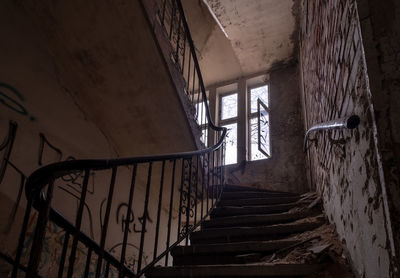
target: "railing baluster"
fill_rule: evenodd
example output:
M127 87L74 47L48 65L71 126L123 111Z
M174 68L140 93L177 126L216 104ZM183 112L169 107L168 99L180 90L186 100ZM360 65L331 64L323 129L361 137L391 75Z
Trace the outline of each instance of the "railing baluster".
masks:
M212 206L214 206L216 196L215 193L215 152L212 152Z
M165 16L166 4L167 0L163 0L162 9L161 24L163 27L164 25Z
M15 262L13 266L13 270L11 276L11 278L16 278L18 273L18 268L20 264L20 261L22 253L24 246L25 237L27 230L31 211L32 207L32 200L30 197L27 201L27 205L26 208L23 222L21 230L18 241L17 249L15 258Z
M170 27L169 38L171 41L172 35L174 22L176 9L175 1L177 0L172 0L172 5L171 20Z
M207 196L207 211L209 211L209 195L210 191L209 193L210 187L209 189L210 181L210 153L208 153L207 156L207 169L208 167L207 174L207 191L206 189Z
M80 229L82 221L83 211L85 203L86 196L88 183L90 175L90 170L85 170L85 173L81 191L81 196L79 204L78 212L77 213L75 227L71 249L68 268L67 277L72 277L74 264L75 262L77 246L79 237Z
M137 273L140 273L142 261L143 253L144 242L146 229L146 225L148 216L148 205L150 189L151 182L152 166L152 162L149 163L147 182L145 197L144 210L143 215L143 219L141 231L141 235L139 251Z
M196 74L195 65L194 63L193 76L192 86L191 97L192 95L191 103L194 104L194 99L195 95L194 97L195 92L195 88Z
M52 179L48 186L46 197L46 201L42 207L40 207L35 230L33 240L28 266L27 275L28 278L36 276L37 269L39 265L40 261L42 248L45 235L46 231L46 227L49 213L51 200L53 192L54 186L54 180Z
M188 244L188 236L190 216L191 198L191 194L192 176L192 171L193 157L191 157L189 161L189 174L188 189L187 196L186 215L186 221L185 234L186 238L185 243L187 247Z
M186 47L186 34L183 34L184 38L183 36L183 48L182 61L181 72L183 76L185 63Z
M87 256L85 266L84 276L83 277L87 278L89 276L90 266L91 261L92 249L90 248L89 247Z
M190 100L190 77L191 65L191 61L192 55L189 53L188 71L188 75L186 80L187 86L187 90L189 98Z
M221 157L222 163L221 161L222 166L221 173L221 182L222 188L224 187L224 183L225 183L224 179L225 171L225 159L224 154L225 156L224 149L224 145L222 145L221 148Z
M134 194L135 183L137 171L137 164L134 164L133 166L131 182L129 196L127 212L127 218L125 222L124 232L123 241L120 260L120 266L119 273L118 277L121 278L124 276L123 271L123 267L125 263L125 257L126 253L127 241L129 229L129 223L131 223L131 213Z
M104 276L102 277L107 278L108 278L110 266L110 262L107 261L105 272Z
M180 198L178 214L178 223L177 240L181 239L180 238L181 220L182 209L182 205L183 189L184 183L185 165L185 160L183 157L182 162L181 179L180 194Z
M60 259L58 275L58 277L62 277L63 276L65 261L66 256L68 247L69 237L70 236L69 232L66 232L65 235L64 240L63 247Z
M196 173L195 182L195 203L194 220L194 225L196 225L197 221L197 202L198 186L198 180L199 174L198 176L199 169L198 164L199 166L199 156L196 156Z
M165 161L165 159L162 163L161 179L160 183L160 187L158 203L157 214L156 231L155 238L155 242L153 256L153 260L155 260L157 256L158 241L159 233L160 218L162 202L163 185L164 179Z
M175 61L177 65L180 65L179 58L179 51L180 47L179 47L181 31L181 25L180 27L181 22L181 18L182 18L180 14L178 16L179 18L177 28L178 26L177 37L176 48L175 57Z
M199 105L200 99L200 88L199 86L197 95L197 99L196 103L198 103ZM198 117L198 112L200 111L196 111L196 117Z
M202 175L201 186L202 191L201 194L201 219L203 219L204 209L204 188L206 184L205 181L205 170L204 163L205 158L203 154L202 156L201 163L202 164L201 171Z
M117 171L117 170L116 166L112 168L112 173L111 178L107 200L106 210L104 219L104 223L102 228L100 244L100 252L99 252L97 265L96 272L96 278L99 278L101 274L102 260L103 262L104 253L104 249L108 228L109 218L110 214L113 196L114 190Z
M219 198L220 194L220 185L221 187L220 178L220 154L218 150L216 151L217 161L217 178L216 176L217 180L217 198Z
M168 223L167 232L167 236L166 249L168 250L170 242L171 223L172 217L173 202L174 192L175 174L176 160L174 160L173 163L172 175L171 188L170 199L169 212ZM169 254L166 254L165 259L165 266L169 265L168 264L168 260Z

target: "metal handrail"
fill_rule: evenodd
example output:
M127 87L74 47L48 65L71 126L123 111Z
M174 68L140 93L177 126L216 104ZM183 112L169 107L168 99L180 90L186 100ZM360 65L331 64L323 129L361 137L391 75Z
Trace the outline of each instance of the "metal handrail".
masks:
M306 152L307 148L307 142L309 135L313 132L323 130L345 129L352 129L356 128L359 124L360 120L359 116L355 115L351 115L353 116L328 121L313 125L312 127L307 130L305 136L304 135L303 151Z
M188 97L195 106L195 93L198 103L201 95L205 108L205 115L201 115L200 126L206 124L205 137L210 137L210 129L218 136L217 141L213 146L207 147L208 143L204 142L205 148L200 150L151 156L130 157L111 159L95 159L73 160L55 163L42 167L31 174L26 183L25 191L27 202L22 228L20 234L11 277L17 277L19 269L26 272L28 277L35 277L39 267L43 241L46 231L46 222L51 221L65 230L64 244L59 264L59 276L63 275L66 256L70 253L67 277L72 277L78 242L84 244L88 250L84 276L88 276L92 252L98 255L98 261L96 271L96 277L100 277L104 266L107 274L111 265L119 271L119 277L138 277L144 274L146 270L153 266L164 257L166 266L170 250L184 240L188 243L188 237L190 233L200 226L216 205L221 196L224 182L224 142L227 132L227 128L216 126L211 116L204 84L193 42L180 0L162 0L161 14L165 15L168 3L172 8L172 13L168 24L170 41L175 43L172 32L176 32L176 49L175 56L183 76L187 83ZM114 189L119 167L126 166L132 166L132 175L127 209L131 211L133 204L133 196L135 189L136 176L140 165L146 166L147 177L145 198L143 206L143 213L140 244L136 272L125 265L125 257L129 227L131 216L127 211L126 222L123 231L124 237L120 260L105 250L105 245ZM93 172L110 169L111 174L104 221L101 225L101 239L99 244L81 230L87 188L90 176ZM83 178L75 222L72 223L51 205L52 196L56 179L79 173ZM142 260L148 213L149 192L153 176L152 169L153 165L161 165L161 172L157 213L156 235L154 245L153 260L142 268ZM172 164L170 202L166 250L157 255L158 235L160 228L160 214L165 172L167 162ZM21 259L32 208L40 212L37 219L28 265L21 267ZM175 192L180 194L178 216L178 235L176 241L170 244L171 232L172 203ZM182 168L179 189L179 177L176 177L176 167L179 162ZM189 61L185 62L186 42L189 48ZM198 212L198 204L201 205L200 219L196 219ZM69 237L73 237L72 246L69 247ZM180 39L184 41L183 46L183 54L180 45ZM173 31L173 25L178 26L176 31ZM184 225L181 217L187 218ZM162 24L167 22L163 15ZM193 226L188 225L193 219ZM178 184L174 192L176 180ZM187 79L184 75L187 70ZM196 93L196 80L198 93ZM67 252L70 247L71 251Z
M222 134L218 142L214 146L201 150L196 151L165 154L150 156L131 157L111 159L97 159L75 160L64 161L47 165L38 169L29 176L27 180L25 193L27 198L31 198L32 196L39 197L45 197L39 194L46 185L53 179L73 173L85 169L99 170L108 169L115 167L131 165L135 164L178 159L187 159L194 156L204 155L205 154L210 153L220 148L224 142L227 131L227 128L222 128Z

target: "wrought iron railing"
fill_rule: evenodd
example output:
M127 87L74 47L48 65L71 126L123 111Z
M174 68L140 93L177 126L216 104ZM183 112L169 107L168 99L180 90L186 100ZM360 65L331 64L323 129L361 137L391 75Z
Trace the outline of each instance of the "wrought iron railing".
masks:
M213 129L208 128L209 123L208 116L209 112L208 109L206 92L201 73L194 45L184 13L181 0L155 0L158 7L156 20L163 28L165 35L169 40L172 46L170 56L177 69L181 74L184 80L184 90L188 99L193 106L196 120L201 129L202 133L201 140L206 146L210 146L214 144L214 138Z
M224 182L224 141L226 134L226 128L215 126L210 115L206 93L194 47L180 0L160 0L159 23L164 26L174 48L173 58L186 82L186 93L193 106L197 106L196 117L203 132L204 149L190 152L140 157L94 160L71 160L48 165L37 170L27 179L26 192L27 203L14 257L2 253L0 257L13 265L11 277L18 277L25 272L27 277L47 276L57 277L138 277L157 264L167 265L171 263L169 251L178 244L189 244L189 234L200 226L210 213L221 195ZM94 206L99 214L98 229L94 229L93 218L89 206ZM74 200L71 204L60 192L67 189ZM51 262L46 258L57 258Z

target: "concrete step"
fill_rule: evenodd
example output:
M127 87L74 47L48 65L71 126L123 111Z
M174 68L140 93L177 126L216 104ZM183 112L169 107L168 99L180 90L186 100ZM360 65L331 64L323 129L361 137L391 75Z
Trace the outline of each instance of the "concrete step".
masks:
M234 243L210 244L199 244L188 246L177 246L171 250L172 257L185 256L199 255L203 255L218 254L216 255L227 254L234 255L252 253L270 253L297 243L299 241L293 240L276 240L272 241L250 241Z
M194 232L190 235L191 244L211 243L234 242L242 241L267 240L282 238L291 234L304 232L315 229L324 223L323 219L318 219L309 222L282 224L268 226L246 227L215 228Z
M146 277L150 278L155 277L303 277L315 274L322 270L325 266L321 264L316 265L310 264L253 264L249 265L212 265L190 266L159 267L155 267L146 272Z
M262 253L246 253L248 254L234 255L210 255L212 254L207 255L179 256L174 257L173 262L173 266L196 265L214 265L237 264L243 264L256 263L260 262L263 257Z
M299 197L295 196L291 196L289 197L283 197L261 198L239 199L234 199L230 200L222 199L218 204L218 206L253 206L268 205L281 204L285 204L295 202L299 200Z
M280 213L285 212L299 205L296 203L290 203L288 204L269 205L263 206L244 206L240 207L230 206L220 206L215 208L211 213L210 217L213 218L230 216L243 215L261 214Z
M224 191L221 197L222 200L244 199L259 198L270 198L291 197L297 197L300 196L292 193L271 192L257 192L251 191L231 192L226 192Z
M225 185L224 188L224 192L241 192L245 191L258 192L263 192L276 193L280 193L287 194L288 192L263 189L252 187L243 186L231 185Z
M290 213L288 212L276 214L264 214L244 215L214 218L206 221L202 223L201 228L202 230L211 228L232 227L236 227L241 226L245 227L256 226L262 226L281 223L286 223L290 222L313 215L316 213L308 210L306 211Z

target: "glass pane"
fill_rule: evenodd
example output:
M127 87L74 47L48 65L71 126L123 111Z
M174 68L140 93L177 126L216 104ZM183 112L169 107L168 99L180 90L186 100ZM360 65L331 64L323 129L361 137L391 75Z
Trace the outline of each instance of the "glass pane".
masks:
M237 123L222 126L227 128L228 132L226 137L225 158L225 163L226 165L233 164L237 163Z
M224 95L221 99L221 120L237 117L238 107L237 102L238 100L237 93L225 96Z
M257 99L260 98L264 103L267 107L269 107L268 98L268 85L266 85L261 87L255 88L250 90L250 106L251 110L250 113L252 113L257 112Z
M203 125L208 123L208 120L206 116L206 112L205 103L203 102L199 102L201 103L197 103L195 107L196 107L196 120L199 125ZM208 100L207 103L209 103Z
M250 136L251 140L250 145L250 160L257 160L264 159L268 158L268 157L258 150L258 118L256 117L251 119L250 120ZM270 156L270 143L269 120L269 115L265 113L261 119L261 143L263 147L263 148Z

